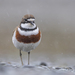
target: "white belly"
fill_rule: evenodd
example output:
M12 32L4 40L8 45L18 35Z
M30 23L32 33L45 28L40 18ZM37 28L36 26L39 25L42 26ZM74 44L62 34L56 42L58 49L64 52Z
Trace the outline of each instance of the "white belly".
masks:
M38 42L34 43L30 43L26 44L27 43L18 42L15 37L15 31L12 38L12 41L14 45L17 49L22 50L28 52L31 50L35 49L39 44L41 40L41 37L40 40Z

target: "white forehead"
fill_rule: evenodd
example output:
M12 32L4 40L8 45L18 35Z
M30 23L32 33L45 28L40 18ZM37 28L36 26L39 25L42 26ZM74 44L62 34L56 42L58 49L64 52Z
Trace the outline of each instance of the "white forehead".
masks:
M35 21L35 19L30 19L32 18L26 20L30 21Z

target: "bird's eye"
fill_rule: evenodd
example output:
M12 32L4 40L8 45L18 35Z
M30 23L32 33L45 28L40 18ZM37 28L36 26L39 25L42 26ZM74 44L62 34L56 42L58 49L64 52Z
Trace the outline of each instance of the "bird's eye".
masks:
M27 21L27 19L24 20Z

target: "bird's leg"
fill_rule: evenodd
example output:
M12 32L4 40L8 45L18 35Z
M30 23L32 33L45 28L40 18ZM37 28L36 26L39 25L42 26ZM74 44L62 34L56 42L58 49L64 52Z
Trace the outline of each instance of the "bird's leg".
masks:
M22 56L21 49L20 51L20 57L22 65L23 65Z
M28 52L28 66L30 62L30 52Z

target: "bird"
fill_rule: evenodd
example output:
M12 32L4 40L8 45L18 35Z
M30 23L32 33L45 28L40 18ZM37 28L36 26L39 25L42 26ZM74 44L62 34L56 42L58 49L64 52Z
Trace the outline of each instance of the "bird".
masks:
M21 51L24 51L28 53L28 65L30 65L30 51L34 50L40 43L41 41L41 32L39 28L39 26L38 28L36 24L35 23L35 17L31 14L28 14L24 15L20 23L15 29L13 33L12 40L13 43L16 48L19 49L20 57L22 65L24 65L23 62L22 58L22 54Z

